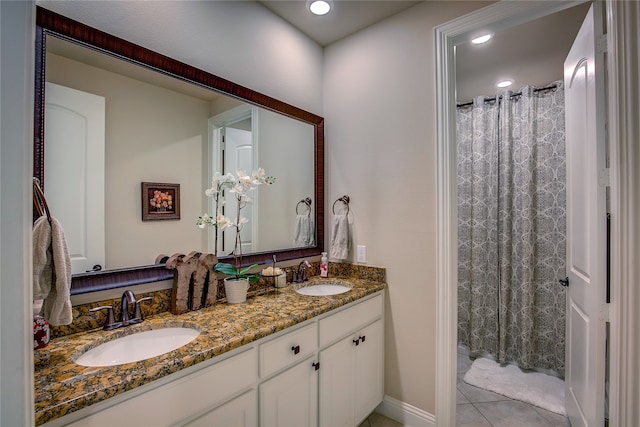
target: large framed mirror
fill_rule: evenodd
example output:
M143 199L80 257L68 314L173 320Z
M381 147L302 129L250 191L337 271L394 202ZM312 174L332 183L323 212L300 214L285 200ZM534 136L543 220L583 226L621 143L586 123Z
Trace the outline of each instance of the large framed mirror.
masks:
M37 6L34 156L34 175L43 185L53 216L68 218L63 222L73 262L72 295L169 279L174 273L164 267L160 256L193 251L214 252L217 245L219 260L232 258L228 236L221 236L215 243L213 230L196 227L197 216L213 212L213 201L205 195L215 172L235 174L237 164L250 171L260 167L276 179L275 185L261 186L252 196L254 202L242 215L251 217L251 226L243 231L243 265L281 261L318 255L324 250L324 119L316 115ZM143 220L143 183L154 183L179 189L179 218L172 214L166 221ZM312 228L309 239L302 241L298 238L301 216ZM83 114L76 113L75 105L80 105Z

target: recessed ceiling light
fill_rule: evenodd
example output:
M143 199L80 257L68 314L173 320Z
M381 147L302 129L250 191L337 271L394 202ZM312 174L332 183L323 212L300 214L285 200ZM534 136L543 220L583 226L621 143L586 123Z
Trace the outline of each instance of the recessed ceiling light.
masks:
M475 44L481 44L485 43L492 38L492 35L490 34L484 34L486 35L479 36L471 40L472 43Z
M333 5L333 1L329 0L311 0L307 2L308 9L314 14L319 16L327 14L331 9Z
M509 80L504 80L497 83L496 86L500 88L504 88L508 87L513 84L513 81Z

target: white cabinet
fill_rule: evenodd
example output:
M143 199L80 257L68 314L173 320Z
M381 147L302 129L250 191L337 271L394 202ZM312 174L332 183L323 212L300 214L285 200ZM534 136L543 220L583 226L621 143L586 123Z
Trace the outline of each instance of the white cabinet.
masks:
M260 385L259 389L260 403L260 418L262 427L285 427L289 426L302 427L317 427L318 389L318 376L314 357L310 357Z
M285 333L260 345L259 354L260 378L266 378L289 366L289 368L264 382L259 386L260 408L260 419L262 427L317 427L318 392L317 355L318 329L317 322L314 321L304 326Z
M320 375L319 422L321 427L351 427L357 425L367 417L383 399L383 327L382 320L378 320L373 323L342 339L320 352ZM354 319L357 323L360 319Z

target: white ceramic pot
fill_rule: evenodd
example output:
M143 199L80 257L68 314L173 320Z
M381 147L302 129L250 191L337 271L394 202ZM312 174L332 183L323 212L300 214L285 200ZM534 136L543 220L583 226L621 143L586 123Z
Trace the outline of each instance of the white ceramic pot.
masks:
M246 301L247 291L249 288L250 284L248 279L224 278L225 291L228 303L235 304L242 303Z

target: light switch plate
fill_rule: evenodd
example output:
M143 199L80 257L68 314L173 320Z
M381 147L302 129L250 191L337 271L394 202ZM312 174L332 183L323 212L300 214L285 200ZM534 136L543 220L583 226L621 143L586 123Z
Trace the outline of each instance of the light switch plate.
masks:
M357 262L366 263L366 246L364 245L357 245L357 251L356 255L357 259Z

